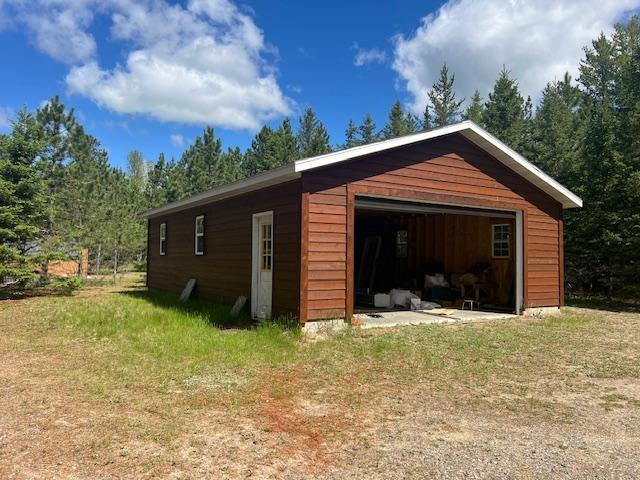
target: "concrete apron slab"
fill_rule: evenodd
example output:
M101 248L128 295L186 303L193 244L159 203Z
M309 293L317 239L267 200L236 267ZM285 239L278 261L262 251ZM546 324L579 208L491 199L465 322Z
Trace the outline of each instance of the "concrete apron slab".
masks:
M360 325L360 328L380 328L410 325L447 324L462 323L476 323L517 318L518 316L514 314L450 309L436 309L432 310L396 311L384 311L372 313L363 313L355 314L354 317Z

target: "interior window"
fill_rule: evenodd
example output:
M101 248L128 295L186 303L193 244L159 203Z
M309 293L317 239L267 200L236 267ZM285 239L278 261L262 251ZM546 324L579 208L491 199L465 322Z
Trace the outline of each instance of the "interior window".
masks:
M510 258L510 239L511 237L509 224L494 224L492 227L492 254L493 258Z
M204 222L205 216L201 215L195 218L195 255L204 255L205 237L205 226Z
M398 230L396 233L396 258L406 258L408 255L408 230Z
M160 255L165 255L166 253L166 222L164 222L160 224L159 229L159 251Z

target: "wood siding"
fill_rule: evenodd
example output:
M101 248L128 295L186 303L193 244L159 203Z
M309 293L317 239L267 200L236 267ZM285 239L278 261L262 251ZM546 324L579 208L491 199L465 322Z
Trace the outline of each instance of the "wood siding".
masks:
M148 271L147 281L149 288L180 293L189 278L197 278L197 296L231 304L241 294L251 300L252 258L252 214L272 210L274 214L273 283L273 314L289 312L299 314L300 284L300 180L245 194L149 220ZM195 216L205 214L205 255L194 254ZM159 224L167 222L167 239L166 256L159 255Z
M555 306L561 304L561 241L562 231L559 225L562 213L560 204L461 136L455 134L416 145L404 147L318 170L305 173L302 178L303 202L308 216L302 239L303 251L308 251L308 262L300 283L309 286L301 310L302 320L310 320L352 314L353 258L353 199L356 194L523 211L524 235L524 307Z

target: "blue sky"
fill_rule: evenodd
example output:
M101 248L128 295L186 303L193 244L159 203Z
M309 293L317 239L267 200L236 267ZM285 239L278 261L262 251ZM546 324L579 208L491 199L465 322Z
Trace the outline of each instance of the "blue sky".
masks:
M610 32L613 24L640 8L640 0L499 0L338 2L328 0L321 2L198 0L172 3L161 0L58 0L12 1L0 0L0 50L5 68L0 76L0 130L7 130L7 121L22 105L32 109L57 93L67 105L74 107L83 125L108 148L112 164L123 166L128 150L140 149L146 158L155 160L160 152L177 157L207 123L213 125L226 146L246 148L261 123L278 124L286 114L296 118L306 106L312 106L327 126L334 144L341 143L348 118L359 120L369 111L381 127L391 104L397 99L416 112L423 110L427 92L444 60L455 73L459 97L469 97L477 87L485 97L503 63L517 77L524 93L536 98L545 83L570 71L575 77L584 46L601 31Z

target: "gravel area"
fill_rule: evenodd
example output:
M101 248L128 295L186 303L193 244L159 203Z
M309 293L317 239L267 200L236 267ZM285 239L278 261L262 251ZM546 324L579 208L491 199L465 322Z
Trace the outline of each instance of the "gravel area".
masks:
M500 374L465 376L436 365L415 378L407 378L408 364L375 362L375 351L364 360L336 358L332 367L322 371L314 360L261 369L251 381L221 388L214 382L183 381L182 385L143 386L134 380L110 393L101 391L81 373L95 362L109 362L103 345L55 335L50 326L28 318L17 320L9 303L0 306L0 387L0 479L214 478L219 479L368 479L640 479L640 341L640 314L598 314L607 325L594 340L591 329L579 326L565 334L574 342L566 351L539 349L502 353L510 344L486 343L477 351L467 344L473 354L492 359L488 365ZM431 336L420 337L422 330L364 332L354 345L369 345L397 334L404 341L439 338L437 329ZM467 328L452 344L477 338L483 328L502 329L500 324L487 325L407 328ZM529 361L552 368L549 372L525 368L512 378L505 374L504 365ZM317 339L306 346L331 357L332 351L322 351L324 339ZM517 328L518 335L529 331Z

